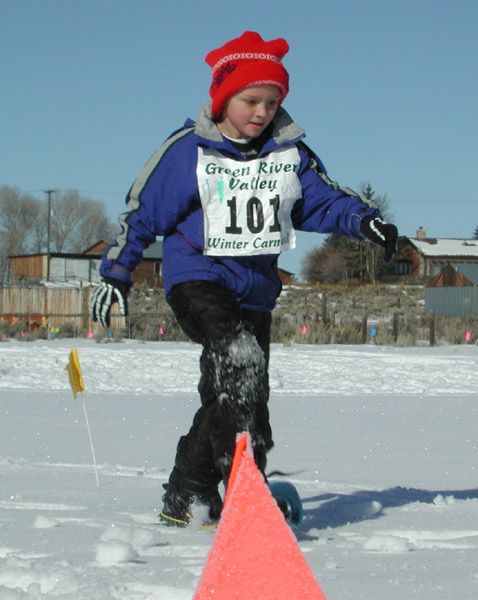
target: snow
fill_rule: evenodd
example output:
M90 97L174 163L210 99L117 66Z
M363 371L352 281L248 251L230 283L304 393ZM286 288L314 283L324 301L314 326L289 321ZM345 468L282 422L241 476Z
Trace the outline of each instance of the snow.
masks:
M473 239L469 239L437 238L439 239L429 238L422 239L416 238L410 238L413 244L426 256L449 256L462 257L466 256L473 257L478 257L478 241Z
M189 343L103 343L76 339L31 342L3 341L0 349L0 600L78 599L87 600L191 600L215 535L194 525L187 529L167 528L158 524L157 514L161 506L162 484L167 480L179 436L187 430L198 404L197 391L199 347ZM294 535L328 600L379 600L477 598L478 588L478 387L478 346L418 347L273 345L271 355L271 416L276 445L270 454L269 469L289 472L304 501L304 523ZM73 401L65 368L72 346L78 349L87 392ZM99 488L96 482L81 400L85 400L98 462Z

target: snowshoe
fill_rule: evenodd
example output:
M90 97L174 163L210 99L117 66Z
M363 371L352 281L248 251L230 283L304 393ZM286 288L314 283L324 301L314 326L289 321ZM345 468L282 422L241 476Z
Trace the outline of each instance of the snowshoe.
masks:
M212 525L219 520L223 504L221 496L217 490L207 493L194 493L188 490L181 488L174 484L169 483L163 485L166 491L163 497L163 508L159 515L160 521L166 525L180 527L185 527L189 524L193 517L191 509L194 502L204 505L208 508L208 516L203 524Z
M299 527L303 520L303 507L301 499L295 486L291 482L277 481L270 482L269 480L268 485L272 495L276 501L281 511L286 519L292 526Z
M160 521L169 526L183 527L187 526L192 518L192 514L190 508L195 497L190 493L171 484L163 484L166 491L162 498L163 502L163 508L159 515Z

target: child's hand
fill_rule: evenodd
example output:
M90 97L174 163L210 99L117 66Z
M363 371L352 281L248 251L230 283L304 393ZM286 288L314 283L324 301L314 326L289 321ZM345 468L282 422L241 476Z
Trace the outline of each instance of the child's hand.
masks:
M362 219L360 229L363 236L373 242L385 248L384 261L389 263L397 249L397 243L398 231L395 225L386 223L377 217L366 216Z
M110 327L110 314L112 305L117 302L120 314L125 317L128 313L128 308L127 297L130 285L124 282L111 279L104 279L94 290L90 299L90 311L93 321L97 321L104 327Z

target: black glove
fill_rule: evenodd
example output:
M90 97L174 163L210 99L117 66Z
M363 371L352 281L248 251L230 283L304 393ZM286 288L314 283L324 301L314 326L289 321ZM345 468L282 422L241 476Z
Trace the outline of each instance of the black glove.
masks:
M127 316L128 312L128 307L127 298L131 285L115 279L105 278L93 291L90 298L90 312L93 321L97 321L104 327L110 327L110 314L113 303L118 303L119 311L122 316Z
M384 258L385 262L389 262L397 249L397 243L398 231L395 225L386 223L377 217L366 216L361 220L360 230L363 236L373 242L384 247L385 251Z

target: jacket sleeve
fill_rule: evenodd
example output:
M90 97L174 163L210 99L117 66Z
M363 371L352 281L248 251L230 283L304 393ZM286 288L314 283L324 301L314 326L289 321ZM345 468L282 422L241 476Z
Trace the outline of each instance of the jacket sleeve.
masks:
M174 230L184 215L191 211L191 203L197 200L197 195L194 191L195 157L197 153L192 152L186 137L191 130L177 131L153 154L133 184L126 198L126 211L119 216L120 232L103 257L100 269L101 276L114 278L127 282L131 282L131 275L137 265L141 261L143 252L159 236L163 236Z
M294 206L292 213L293 226L298 230L321 233L334 233L351 237L364 238L360 233L360 222L365 215L380 216L380 211L376 208L366 204L359 194L348 188L342 187L328 177L325 167L311 149L302 142L298 144L301 160L301 165L299 175L302 187L302 197Z

